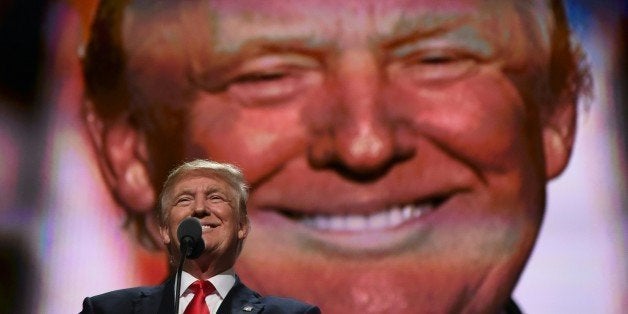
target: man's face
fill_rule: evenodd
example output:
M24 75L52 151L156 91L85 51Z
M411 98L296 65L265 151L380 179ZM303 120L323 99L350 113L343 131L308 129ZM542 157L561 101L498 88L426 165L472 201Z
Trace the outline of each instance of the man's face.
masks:
M195 217L200 220L202 227L202 237L205 243L205 250L199 259L202 266L206 262L218 271L223 271L232 266L237 255L238 243L244 239L248 232L246 224L242 223L235 207L237 205L236 196L232 188L225 182L217 177L199 176L190 176L182 179L174 185L166 206L168 213L165 224L160 230L164 244L171 247L174 252L179 252L180 244L177 237L178 226L186 217Z
M182 134L184 159L204 157L240 165L252 186L248 207L253 228L236 268L243 280L263 293L288 295L316 303L329 313L494 311L507 300L534 243L542 217L548 155L543 155L545 125L539 119L538 105L530 102L530 77L542 75L548 59L548 30L525 18L529 14L548 14L528 2L488 1L317 1L289 2L283 1L212 1L208 6L182 6L165 25L176 24L175 32L155 32L155 37L144 37L146 24L130 30L131 79L148 94L169 88L167 80L178 76L195 88L193 101L187 105ZM189 210L171 218L170 228L190 214Z

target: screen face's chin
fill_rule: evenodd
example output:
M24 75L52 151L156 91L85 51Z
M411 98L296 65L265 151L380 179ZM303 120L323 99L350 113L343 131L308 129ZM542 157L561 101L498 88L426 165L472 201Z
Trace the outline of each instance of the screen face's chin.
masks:
M357 214L327 214L323 217L296 218L273 210L271 206L255 207L255 200L265 204L271 203L267 198L257 199L254 192L249 210L253 228L237 265L237 271L243 279L253 287L267 294L289 295L316 303L331 312L356 310L356 314L366 308L378 309L382 312L403 312L418 308L438 312L447 312L473 309L483 311L492 310L506 301L524 265L537 234L542 202L526 203L520 199L505 199L506 193L492 199L486 187L479 187L477 191L469 190L455 194L421 214L405 216L406 209L391 208L359 218ZM325 201L330 202L333 196L327 196Z

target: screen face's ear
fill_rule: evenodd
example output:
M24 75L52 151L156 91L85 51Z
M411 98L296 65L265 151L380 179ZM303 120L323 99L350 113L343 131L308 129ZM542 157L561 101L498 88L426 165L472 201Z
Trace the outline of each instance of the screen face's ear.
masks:
M148 154L144 135L129 123L126 115L114 121L105 123L94 111L92 106L89 102L86 106L86 124L104 180L118 203L133 214L147 214L153 210L156 199L156 192L151 184L150 177L147 166Z
M544 118L542 128L542 135L545 163L545 174L548 181L560 175L567 165L571 154L575 137L577 110L577 105L574 97L562 97L560 103L556 104L548 112Z

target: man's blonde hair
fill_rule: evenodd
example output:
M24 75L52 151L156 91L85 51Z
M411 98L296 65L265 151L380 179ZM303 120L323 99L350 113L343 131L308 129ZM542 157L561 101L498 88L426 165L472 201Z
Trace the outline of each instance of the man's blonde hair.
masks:
M185 178L196 177L216 177L226 182L233 190L237 199L232 205L237 207L237 216L239 221L243 223L244 219L248 219L247 214L248 187L241 170L232 164L216 162L204 159L197 159L192 161L186 162L175 168L170 172L163 185L159 200L158 220L161 225L165 225L166 220L168 216L168 207L171 205L173 189L176 184Z

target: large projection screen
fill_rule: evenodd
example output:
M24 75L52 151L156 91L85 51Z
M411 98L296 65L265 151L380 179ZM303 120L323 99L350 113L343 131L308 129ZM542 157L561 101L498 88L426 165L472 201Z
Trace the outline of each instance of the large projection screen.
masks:
M118 196L112 195L110 180L103 173L102 155L90 134L84 84L79 56L83 56L90 36L89 28L97 3L93 1L39 1L42 7L40 21L41 54L31 61L39 66L37 82L32 88L33 98L14 100L9 92L0 96L0 234L3 250L2 264L12 275L2 279L2 291L14 291L0 298L0 307L15 307L15 312L52 313L80 312L82 298L126 287L158 284L167 277L167 255L159 248L150 250L151 242L145 236L143 245L136 235L150 221L130 220ZM525 313L621 313L628 305L628 208L626 204L627 160L625 44L626 40L626 5L621 1L568 0L565 5L574 40L581 44L592 79L592 94L579 100L575 143L565 171L547 184L547 203L539 236L514 291L513 298ZM290 295L290 287L275 289L256 281L255 268L249 267L249 260L261 263L259 272L268 272L262 264L280 253L282 246L269 244L267 249L260 248L261 238L266 240L253 215L253 230L242 255L243 263L235 266L238 273L260 291L302 298L309 302L319 303L320 293ZM276 146L274 151L266 152L260 163L292 153L288 148ZM255 138L260 147L274 140L270 135L248 133L242 133ZM230 147L216 148L211 140L198 140L215 148L216 156L229 156ZM240 29L232 25L230 34L235 37L259 30L244 27ZM253 177L257 168L248 167L244 159L227 160L240 165ZM374 250L360 258L377 260L384 253ZM27 291L38 291L36 301L23 301ZM128 181L138 180L138 172L126 172ZM8 6L5 12L13 13L28 9ZM240 96L244 97L257 91L242 88ZM259 77L240 77L243 85ZM276 79L279 73L264 73L266 79ZM287 269L299 268L284 257ZM260 102L270 102L274 96L262 95ZM314 262L324 263L314 254L306 257ZM151 56L156 59L169 57L167 52ZM142 75L162 70L148 67ZM268 188L266 196L283 192ZM164 26L177 19L165 17ZM291 190L283 195L288 198L297 193ZM203 45L197 42L186 42L181 45ZM206 123L220 124L229 122L213 120ZM309 202L317 202L311 198L297 196ZM367 141L363 149L374 149ZM301 278L291 273L290 281ZM313 7L307 12L315 14L317 8ZM317 177L312 179L312 186L319 182ZM280 134L293 135L291 129ZM278 236L276 242L289 241ZM341 190L348 195L353 195L351 190ZM147 214L138 209L134 215ZM183 149L177 143L172 150ZM140 13L138 19L146 18Z

